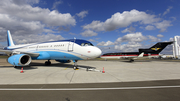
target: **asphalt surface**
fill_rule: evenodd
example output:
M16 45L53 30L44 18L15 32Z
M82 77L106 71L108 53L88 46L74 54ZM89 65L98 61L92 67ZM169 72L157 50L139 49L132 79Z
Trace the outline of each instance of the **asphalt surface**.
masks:
M75 84L42 84L36 85L38 84L30 85L1 85L0 88L0 101L53 101L179 101L180 99L180 80L163 80L161 81L153 81L133 82L113 83L103 83Z
M52 66L44 66L44 61L35 61L31 67L24 67L24 73L20 73L20 68L15 69L10 65L1 59L0 64L0 101L180 101L180 61L166 60L151 61L147 60L139 60L132 63L125 61L117 61L112 60L104 61L80 61L77 64L83 68L75 71L72 68L72 64L61 64L53 62ZM101 71L86 71L86 68L90 67ZM105 67L105 73L102 73L102 67Z

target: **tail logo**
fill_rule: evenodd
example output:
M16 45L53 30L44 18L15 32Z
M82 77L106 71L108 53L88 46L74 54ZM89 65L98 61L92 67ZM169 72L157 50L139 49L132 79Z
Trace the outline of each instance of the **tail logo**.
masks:
M162 49L160 48L154 47L156 48L151 48L151 50L159 51L157 50Z

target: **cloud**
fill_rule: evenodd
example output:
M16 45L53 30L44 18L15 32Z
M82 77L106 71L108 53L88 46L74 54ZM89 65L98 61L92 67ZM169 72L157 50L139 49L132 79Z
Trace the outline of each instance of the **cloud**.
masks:
M98 38L94 38L96 39L89 39L88 41L95 43L99 43L99 41L96 41L100 39Z
M61 35L47 34L30 34L25 36L27 37L21 36L17 36L12 34L13 41L15 41L17 45L18 44L23 44L32 43L39 42L52 41L61 40L66 39L61 36Z
M176 17L169 17L173 20L171 21L175 21L176 19Z
M163 37L164 36L160 34L155 37L151 35L144 36L141 32L137 32L135 33L127 34L122 37L117 38L117 39L114 44L117 44L125 42L135 42L135 43L139 42L140 43L146 40L149 40L153 42L158 42L162 40L158 38L156 37Z
M63 1L61 0L57 1L56 0L53 4L53 5L52 9L56 9L58 5L63 3Z
M93 21L92 23L81 27L84 27L82 28L86 30L87 29L91 29L95 31L105 31L104 24L103 22L97 21Z
M162 34L158 34L157 37L161 38L164 37Z
M46 24L48 26L65 26L72 25L72 26L76 25L76 20L71 16L72 15L68 13L62 14L55 10L51 11L49 9L45 9L38 7L32 7L32 6L28 4L22 5L18 6L20 5L12 4L14 3L10 1L12 0L3 0L3 3L0 4L0 11L1 15L6 15L8 16L12 19L19 21L23 21L27 22L38 21L42 23L42 24Z
M163 16L169 13L170 11L173 7L171 6L169 6L167 10L166 8L166 10L163 14Z
M27 3L31 4L35 4L39 3L40 0L11 0L14 4L21 5L27 4Z
M110 41L105 42L103 41L101 42L96 45L101 46L107 46L114 45L114 43Z
M68 34L73 35L78 35L76 34L71 32Z
M153 42L158 42L162 40L160 39L150 35L148 35L148 38Z
M35 4L39 3L39 0L1 0L0 7L0 32L4 32L0 34L1 35L5 38L6 32L8 30L10 30L14 35L21 36L32 34L51 33L57 33L58 31L65 30L65 31L70 30L70 27L76 25L76 21L73 16L69 13L59 13L58 11L54 10L52 11L47 8L42 8L33 6L30 4ZM0 41L4 41L2 40L0 40Z
M120 31L123 33L130 32L134 32L136 29L135 28L131 26L131 27L124 29L126 30Z
M131 52L138 51L139 48L147 47L148 46L144 44L144 41L150 40L152 42L158 42L162 40L157 37L161 37L162 37L164 36L160 34L156 37L151 35L144 36L141 32L135 32L137 33L133 33L127 34L121 37L117 38L115 42L108 41L106 42L103 41L97 44L99 46L103 46L105 47L101 48L103 52L103 53L110 52L120 52L118 51L125 52ZM111 46L111 47L108 46L112 45ZM148 47L150 47L149 44Z
M147 30L154 30L156 28L154 26L150 25L149 25L144 28Z
M97 20L92 21L91 23L83 26L81 27L85 30L90 29L88 30L99 31L112 31L121 28L127 27L135 23L142 25L146 25L145 29L148 30L160 29L160 32L165 32L168 27L172 26L171 21L165 20L162 19L155 15L149 14L145 13L147 12L139 11L134 9L130 11L125 11L122 13L118 12L112 15L111 18L109 18L105 21L104 22ZM126 29L121 32L123 33L129 32L132 31L128 28L126 28ZM134 27L129 27L132 28Z
M76 15L82 19L87 16L88 12L89 11L84 11L86 10L82 11L81 12L76 14Z
M142 44L138 42L129 42L126 44L115 45L115 49L119 50L120 51L127 52L131 52L138 51L139 48L142 47Z
M20 31L24 30L25 33L29 33L38 32L38 33L42 31L44 27L44 24L41 24L40 21L26 21L18 20L18 19L13 17L6 14L0 14L0 23L1 21L0 25L2 29L7 31L8 29L14 31L16 30L17 32Z
M171 21L164 20L161 22L153 24L157 27L156 28L160 29L160 32L165 32L168 27L171 26L172 26Z
M118 51L127 52L138 51L138 48L142 47L141 41L142 42L148 39L146 36L142 35L142 34L141 32L137 32L135 33L127 34L121 37L117 38L117 39L114 43L110 41L105 42L103 41L99 43L98 42L98 46L108 46L113 45L113 49L111 46L110 50L108 47L108 50L103 50L103 52L111 52Z
M115 41L119 43L124 42L141 42L147 39L145 36L143 36L141 32L135 32L137 33L133 33L122 36L124 37L120 37Z
M84 30L85 29L91 29L95 31L110 31L120 28L126 27L130 25L135 22L140 22L142 24L151 24L159 21L161 19L159 18L158 18L154 15L146 14L148 13L142 12L134 9L130 11L125 11L122 13L120 13L118 12L111 16L112 17L108 19L104 22L96 21L94 21L90 24L82 26Z
M93 30L87 30L81 33L80 34L85 37L88 37L97 36L97 33L92 31Z
M65 31L69 31L70 29L70 27L66 26L59 26L61 27L57 28L59 31L63 31L61 30Z

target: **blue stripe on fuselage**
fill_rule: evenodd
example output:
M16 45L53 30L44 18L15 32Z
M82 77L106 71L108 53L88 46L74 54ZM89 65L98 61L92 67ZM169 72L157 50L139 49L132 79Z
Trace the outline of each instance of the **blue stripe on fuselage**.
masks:
M37 57L34 57L31 59L36 60L55 60L53 59L59 60L57 59L62 60L83 60L83 59L74 55L68 53L53 51L40 51L42 52L37 52L35 53L39 53L41 54Z

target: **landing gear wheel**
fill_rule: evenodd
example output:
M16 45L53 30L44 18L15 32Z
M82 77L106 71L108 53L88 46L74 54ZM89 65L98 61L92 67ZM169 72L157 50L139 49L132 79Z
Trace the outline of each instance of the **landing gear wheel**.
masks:
M49 60L45 62L46 67L47 66L51 65L51 62Z
M133 58L132 60L131 58L130 62L134 62Z
M74 70L79 69L77 66L74 66Z
M14 66L14 68L17 68L19 66Z
M74 68L74 70L78 69L77 60L73 60L74 64L73 70Z
M73 69L76 70L76 67L74 65Z

